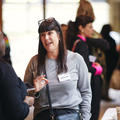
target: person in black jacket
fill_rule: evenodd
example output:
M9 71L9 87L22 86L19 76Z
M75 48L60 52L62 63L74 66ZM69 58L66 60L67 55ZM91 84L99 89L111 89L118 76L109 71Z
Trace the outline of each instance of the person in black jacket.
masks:
M91 120L98 120L100 104L101 94L101 85L102 87L101 81L101 77L100 77L102 70L102 68L99 63L95 62L95 56L92 56L93 59L94 57L94 61L90 59L90 55L86 37L91 37L91 36L93 32L92 24L93 20L92 17L83 15L81 15L76 18L75 22L70 21L68 24L67 34L66 39L66 44L68 49L78 53L82 55L87 65L89 72L91 72L92 75L91 80L92 96L91 113L92 113Z
M34 99L33 97L25 96L27 95L26 88L23 82L17 76L11 65L10 65L3 60L2 61L2 57L5 53L5 41L3 39L3 35L1 31L0 33L0 120L24 120L27 115L28 115L29 111L29 106L33 105L34 101Z

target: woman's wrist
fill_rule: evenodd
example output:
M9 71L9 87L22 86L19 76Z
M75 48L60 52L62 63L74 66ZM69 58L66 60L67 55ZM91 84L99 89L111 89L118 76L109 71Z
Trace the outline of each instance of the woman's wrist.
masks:
M97 65L93 63L92 66L92 67L96 69L95 75L101 75L103 70L103 68L99 65Z

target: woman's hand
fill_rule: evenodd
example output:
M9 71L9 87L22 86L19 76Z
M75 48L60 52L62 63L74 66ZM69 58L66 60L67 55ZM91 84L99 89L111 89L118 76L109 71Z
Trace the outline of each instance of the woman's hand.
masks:
M35 79L34 79L33 83L34 81L35 92L37 92L41 90L42 88L46 86L47 83L48 85L48 81L45 77L45 75L40 75L42 76L39 76Z
M93 62L92 67L94 67L96 70L95 75L101 75L103 70L102 66L98 63L97 62Z
M34 103L34 97L26 96L24 100L24 102L28 104L30 106L32 106Z

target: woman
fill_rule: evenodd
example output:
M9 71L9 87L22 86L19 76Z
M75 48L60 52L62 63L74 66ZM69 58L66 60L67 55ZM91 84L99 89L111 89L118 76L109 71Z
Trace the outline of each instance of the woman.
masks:
M89 40L89 37L86 38L88 39L87 42L90 53L92 53L97 58L96 61L100 63L100 64L103 68L103 73L102 71L101 77L103 82L102 87L102 98L104 95L105 91L106 75L106 60L105 62L106 57L105 53L107 49L108 51L109 47L109 43L105 40L102 38L101 33L100 35L97 31L96 33L96 30L93 30L92 35ZM81 15L90 16L95 22L95 16L93 8L91 3L87 0L80 0L79 5L77 12L76 17Z
M88 42L86 38L88 37L90 38L92 36L93 30L92 24L93 20L92 18L88 16L81 15L77 17L75 22L70 21L68 24L67 34L66 39L66 44L68 49L73 51L77 52L82 55L86 63L88 68L91 73L95 74L96 70L93 66L92 68L92 62L90 62L89 57L89 51L87 43ZM76 46L73 46L76 44L74 44L76 40L80 40Z
M47 77L50 89L51 99L52 104L54 111L55 114L62 114L76 112L74 111L79 110L79 105L80 107L80 111L82 115L83 120L89 120L90 118L90 112L91 96L91 92L90 83L88 79L88 72L87 67L83 59L79 54L71 52L66 50L64 45L62 32L59 23L53 18L49 18L44 20L40 23L38 31L39 35L39 43L38 54L33 57L30 61L27 67L24 78L24 81L33 84L39 79L40 82L42 79L46 80L46 76ZM44 85L40 84L39 88L36 90L41 89L39 93L40 97L35 101L35 110L34 114L35 116L35 120L42 118L42 120L50 120L49 107L46 91L46 87L42 88L43 86ZM44 75L45 73L46 71L46 75Z
M5 41L4 41L2 32L0 32L0 120L24 120L24 118L28 115L29 111L29 106L33 105L34 101L34 99L35 98L26 96L27 95L25 86L24 86L23 82L19 79L11 66L12 65L7 64L6 62L2 60L2 57L5 53Z
M88 16L81 15L76 18L75 22L70 21L68 25L68 27L66 39L66 44L68 49L78 53L83 56L84 59L87 65L89 72L93 73L92 74L91 81L92 94L92 98L91 111L92 115L91 120L96 120L98 119L100 103L101 84L101 81L100 76L102 72L102 68L99 63L95 62L96 57L89 53L88 45L87 44L88 42L86 38L88 37L91 38L93 31L93 29L92 24L93 20L92 18Z

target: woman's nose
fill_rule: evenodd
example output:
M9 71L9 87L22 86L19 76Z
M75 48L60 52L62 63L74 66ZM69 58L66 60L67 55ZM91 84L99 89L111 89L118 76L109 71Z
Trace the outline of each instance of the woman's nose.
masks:
M45 37L45 39L48 39L49 37L50 36L46 34Z

